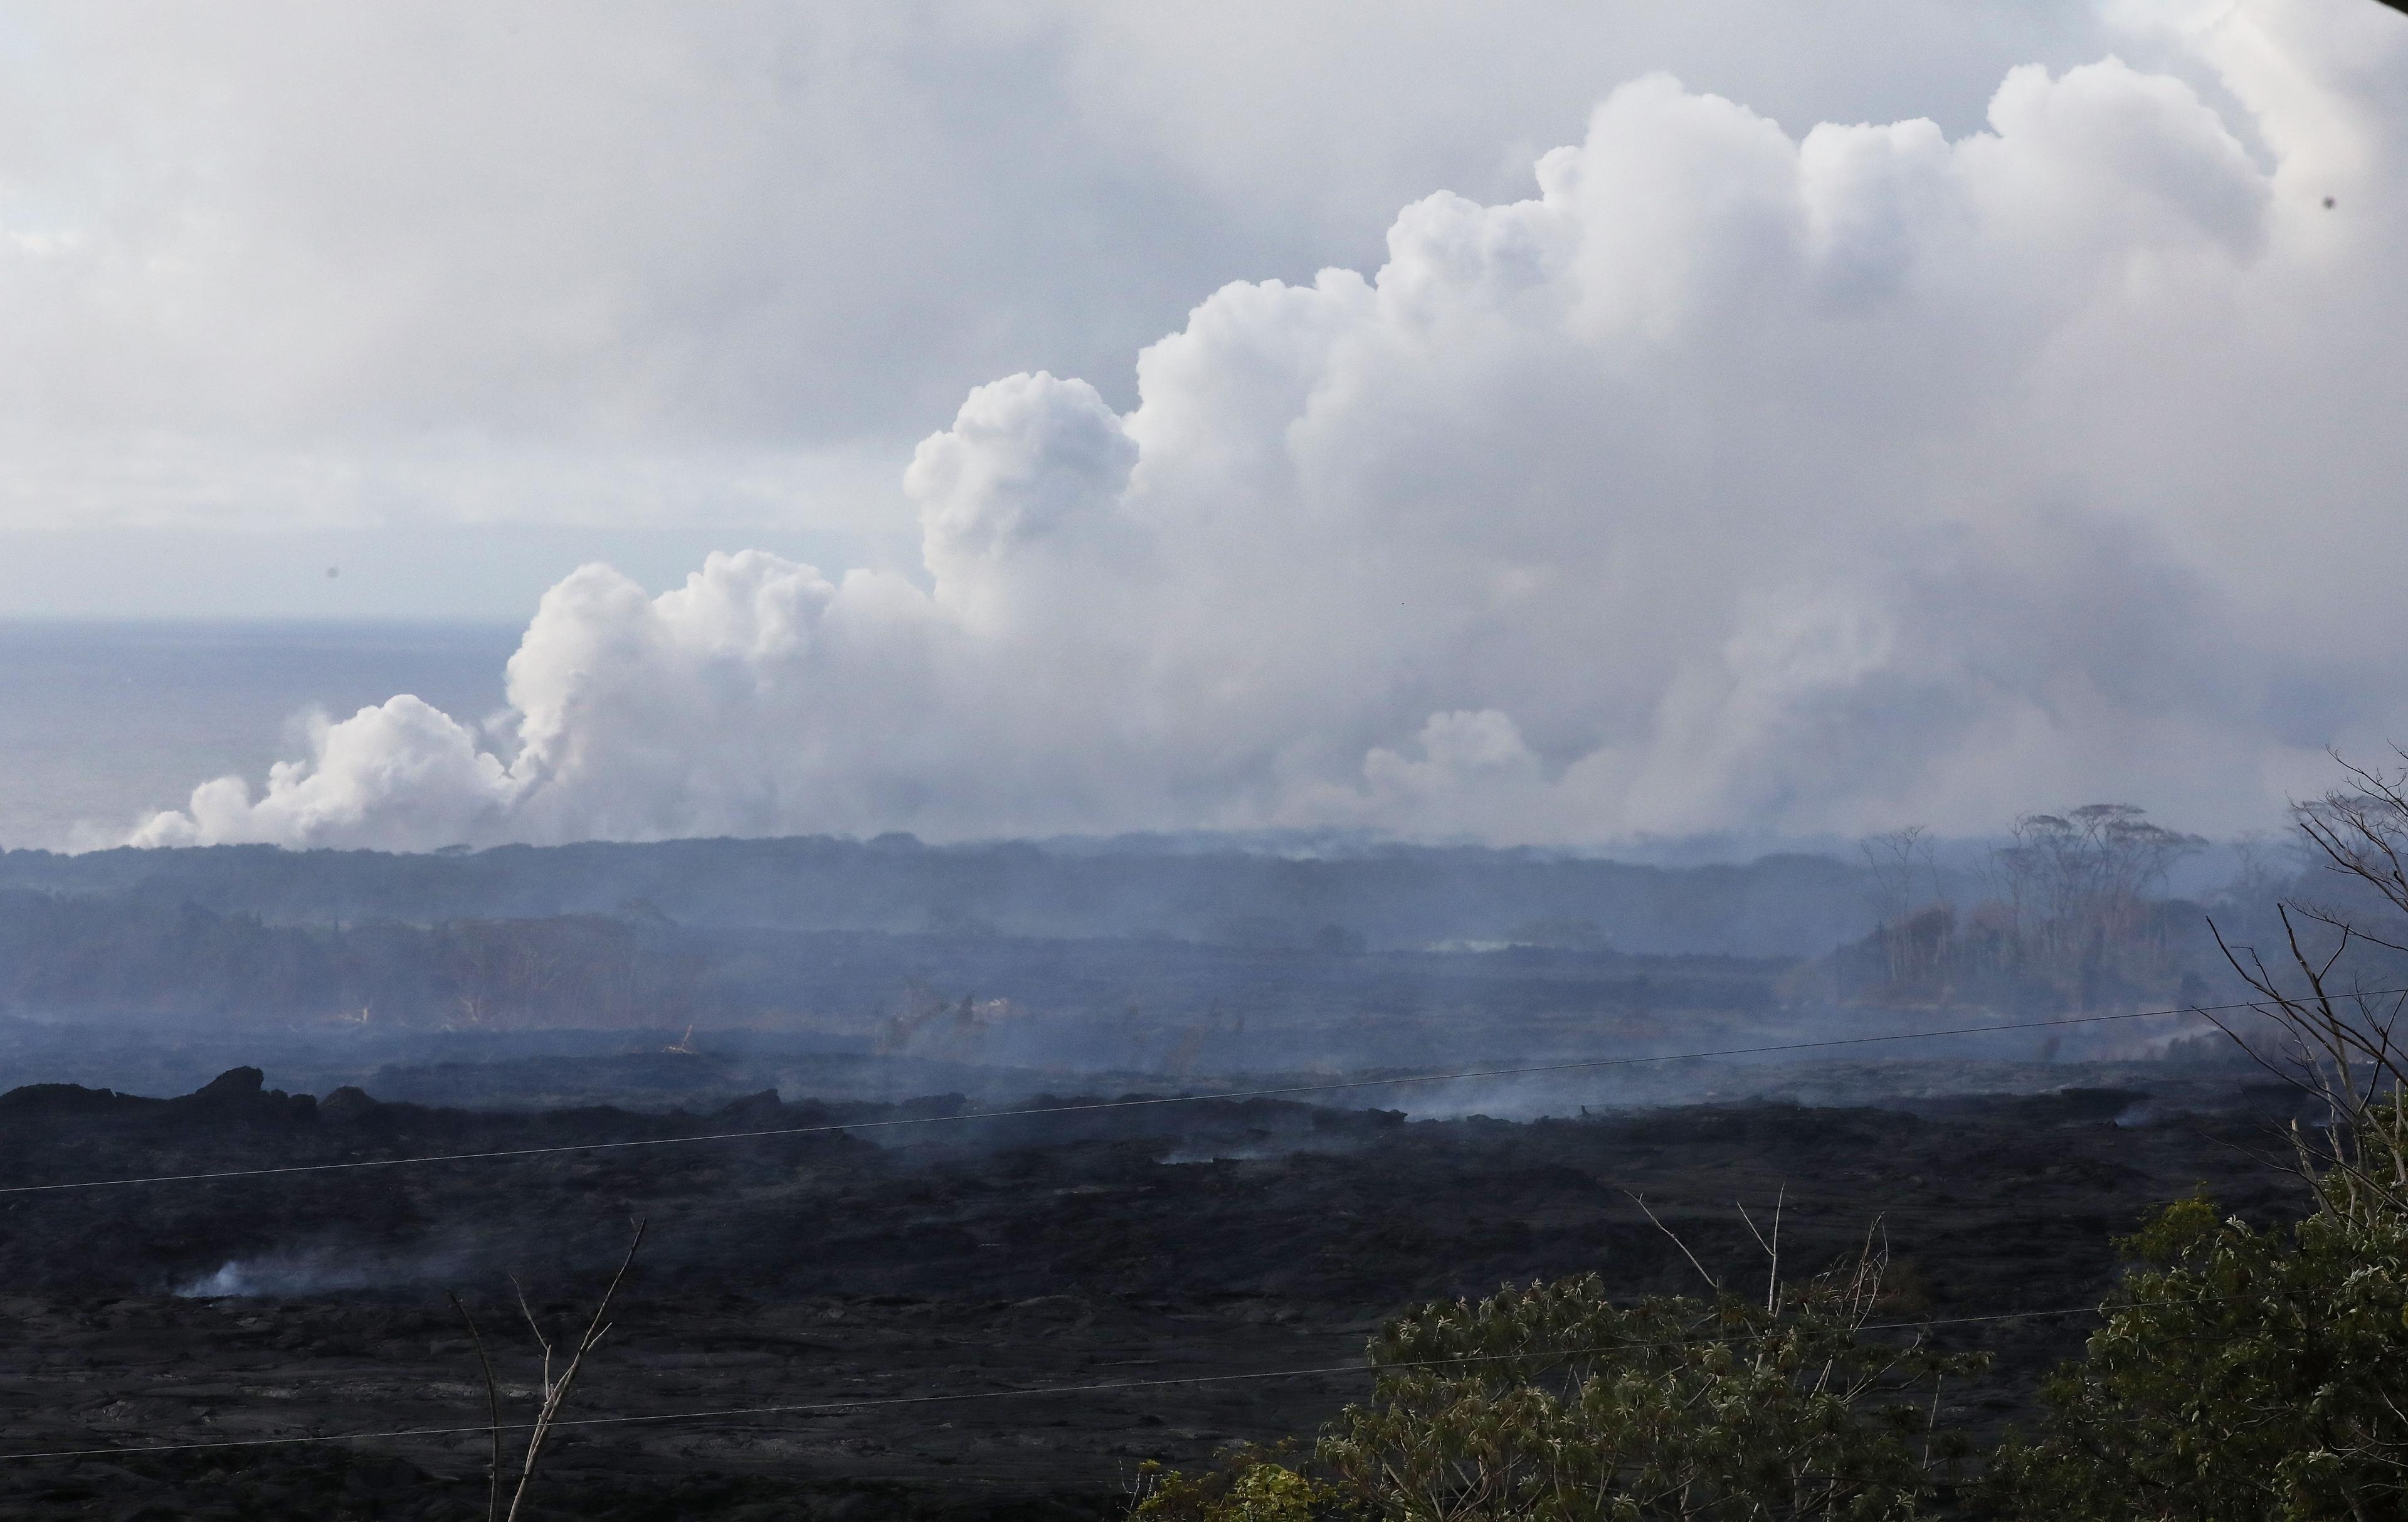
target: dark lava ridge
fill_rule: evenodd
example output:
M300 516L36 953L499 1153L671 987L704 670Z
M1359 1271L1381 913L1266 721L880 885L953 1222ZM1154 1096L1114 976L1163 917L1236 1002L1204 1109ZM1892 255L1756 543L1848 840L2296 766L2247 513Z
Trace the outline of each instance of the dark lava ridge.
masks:
M562 1446L542 1515L591 1518L1115 1516L1139 1461L1195 1464L1229 1441L1305 1434L1368 1384L1356 1373L1209 1385L1130 1384L1350 1363L1379 1319L1422 1300L1591 1269L1628 1295L1696 1289L1696 1272L1632 1201L1640 1194L1732 1286L1761 1285L1764 1263L1732 1207L1784 1198L1784 1262L1815 1268L1853 1250L1877 1224L1899 1259L1897 1317L1983 1315L2095 1305L2118 1272L2111 1242L2156 1204L2207 1185L2230 1208L2263 1220L2297 1211L2299 1186L2265 1162L2284 1098L2195 1083L1836 1109L1757 1101L1541 1121L1436 1120L1264 1099L0 1197L0 1275L13 1343L0 1372L9 1452L474 1424L482 1412L472 1351L444 1291L475 1306L516 1386L537 1367L511 1304L510 1275L555 1328L573 1321L615 1262L633 1214L652 1222L644 1258L578 1402L583 1415L640 1415L1109 1384L1103 1391L580 1429ZM705 1114L599 1108L501 1113L277 1093L247 1068L176 1099L45 1084L0 1095L0 1184L27 1185L640 1140L962 1113L958 1097L899 1105L791 1103L763 1093ZM483 1441L473 1435L328 1446L0 1462L0 1515L452 1518L476 1513ZM1991 1375L1945 1397L1956 1418L1989 1430L2027 1409L2041 1372L2080 1344L2088 1317L2040 1316L1939 1329L1942 1342L1995 1354Z

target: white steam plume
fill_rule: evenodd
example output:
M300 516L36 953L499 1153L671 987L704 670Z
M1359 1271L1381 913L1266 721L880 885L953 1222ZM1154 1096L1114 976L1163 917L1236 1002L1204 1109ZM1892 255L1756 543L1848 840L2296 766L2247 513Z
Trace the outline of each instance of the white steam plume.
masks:
M1134 827L1339 824L1500 840L1580 840L1737 825L1846 832L1911 818L1976 829L2038 799L2126 796L2200 829L2245 825L2322 777L2321 747L2408 733L2408 677L2388 652L2408 469L2399 357L2408 347L2408 20L2371 5L2244 4L2187 27L2188 79L2103 63L2007 77L1982 132L1951 142L1931 122L1817 126L1799 139L1739 105L1650 77L1613 92L1581 141L1539 161L1537 198L1496 207L1434 194L1397 217L1383 268L1221 289L1139 359L1140 405L1118 415L1083 381L1022 374L977 389L905 477L923 519L926 583L859 570L838 580L758 552L722 555L661 596L591 565L547 594L509 668L509 720L487 734L404 696L327 726L259 791L221 778L134 839L375 846L905 828L938 837Z

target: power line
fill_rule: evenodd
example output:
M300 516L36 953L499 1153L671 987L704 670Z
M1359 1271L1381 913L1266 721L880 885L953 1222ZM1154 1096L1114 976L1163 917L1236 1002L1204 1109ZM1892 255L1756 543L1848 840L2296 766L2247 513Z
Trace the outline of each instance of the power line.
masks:
M1956 1037L2086 1026L2186 1014L2206 1014L2265 1007L2265 999L2210 1006L2190 1006L1714 1049L1696 1052L1604 1057L1501 1068L1365 1078L1187 1095L1145 1097L1003 1110L603 1142L19 1185L0 1187L0 1196L242 1179L517 1158L1083 1113L1600 1070L1652 1064L1790 1054ZM2363 991L2362 998L2408 992L2401 989Z
M1033 1399L1287 1379L1603 1354L1634 1348L1698 1345L1730 1340L1722 1335L1686 1338L1630 1339L1605 1344L1381 1363L1355 1362L1241 1373L1171 1377L1043 1386L657 1414L565 1418L552 1423L552 1428L589 1428L738 1420L776 1415L826 1414L843 1412L1013 1399ZM483 1436L497 1429L491 1423L478 1426L429 1427L253 1439L233 1439L124 1446L0 1453L0 1462L309 1445L388 1439ZM2103 1313L2099 1305L1864 1325L1857 1333L1910 1330ZM532 1422L499 1423L499 1431L531 1430Z

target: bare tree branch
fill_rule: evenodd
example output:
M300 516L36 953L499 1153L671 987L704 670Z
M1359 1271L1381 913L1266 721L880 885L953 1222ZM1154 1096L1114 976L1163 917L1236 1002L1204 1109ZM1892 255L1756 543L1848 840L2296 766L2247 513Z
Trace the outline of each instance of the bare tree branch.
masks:
M456 1292L447 1292L453 1307L458 1311L466 1326L479 1360L488 1399L491 1444L489 1466L489 1490L486 1513L487 1522L499 1522L502 1453L502 1429L499 1385L479 1328Z
M1713 1290L1719 1292L1721 1285L1706 1270L1683 1239L1662 1221L1649 1206L1643 1197L1635 1192L1625 1190L1652 1223L1674 1243Z
M631 1239L623 1260L608 1285L586 1328L556 1378L552 1372L555 1350L515 1278L510 1281L517 1304L542 1356L535 1415L506 1512L500 1502L503 1476L500 1385L479 1328L456 1293L450 1297L468 1328L486 1387L492 1442L486 1522L521 1522L544 1452L587 1358L611 1328L609 1313L635 1263L647 1229L644 1219L633 1221Z

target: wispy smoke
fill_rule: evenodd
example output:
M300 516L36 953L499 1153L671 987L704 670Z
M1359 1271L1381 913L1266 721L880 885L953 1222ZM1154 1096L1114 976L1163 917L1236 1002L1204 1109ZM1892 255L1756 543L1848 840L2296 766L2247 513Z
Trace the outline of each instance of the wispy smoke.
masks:
M267 1299L306 1297L415 1282L458 1270L458 1255L401 1260L372 1256L331 1248L275 1252L254 1257L228 1260L212 1272L202 1274L176 1286L171 1293L181 1299Z
M938 837L1136 827L1334 824L1498 840L1585 840L1727 826L1851 831L1913 819L1979 830L2039 797L2128 796L2190 829L2245 826L2323 777L2321 747L2408 731L2408 679L2367 629L2397 595L2396 524L2408 438L2397 425L2398 356L2407 350L2408 27L2378 7L2242 6L2182 35L2187 79L2103 63L2008 75L1980 132L1952 141L1928 121L1785 131L1740 105L1651 77L1613 92L1579 142L1539 160L1536 198L1490 207L1441 193L1401 212L1378 272L1224 287L1139 358L1140 405L1118 414L1084 381L1022 374L978 388L910 465L927 574L822 573L760 552L721 555L663 596L590 565L546 595L509 668L508 718L483 728L404 696L329 725L260 787L220 778L133 839L373 846L904 828Z

